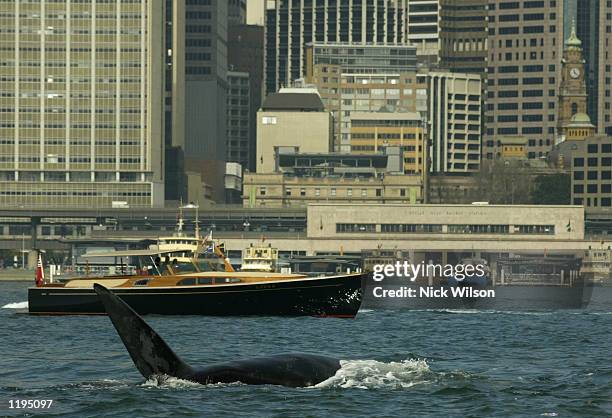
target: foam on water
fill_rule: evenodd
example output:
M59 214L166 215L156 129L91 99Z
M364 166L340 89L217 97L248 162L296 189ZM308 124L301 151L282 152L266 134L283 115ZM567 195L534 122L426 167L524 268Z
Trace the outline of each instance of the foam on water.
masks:
M18 302L6 304L7 305L2 306L3 309L27 309L28 307L28 302L26 301L22 301L24 302Z
M382 362L374 360L340 360L341 367L334 376L318 384L313 387L320 388L348 388L371 389L383 388L390 389L397 389L408 388L418 384L427 383L428 379L431 375L430 369L425 360L413 359L410 359L399 362Z
M186 389L218 387L223 387L243 385L241 382L229 383L218 383L205 385L195 382L174 377L165 375L161 375L159 376L155 376L150 378L140 385L142 387L149 388L172 389Z

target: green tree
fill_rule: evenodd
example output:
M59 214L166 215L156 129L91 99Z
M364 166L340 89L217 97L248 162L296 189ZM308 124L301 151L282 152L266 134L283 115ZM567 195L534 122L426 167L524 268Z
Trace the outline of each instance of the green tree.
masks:
M534 204L549 205L563 205L571 203L571 180L569 174L561 173L551 175L540 175L535 178L534 184L534 189L532 193L532 199Z
M521 161L513 160L486 160L482 162L480 172L475 176L476 188L471 200L486 201L492 204L527 204L531 203L530 177L527 169Z

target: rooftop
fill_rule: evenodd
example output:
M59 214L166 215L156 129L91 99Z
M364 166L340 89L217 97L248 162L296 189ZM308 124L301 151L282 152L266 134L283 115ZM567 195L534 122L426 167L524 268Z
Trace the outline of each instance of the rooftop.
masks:
M577 113L572 116L569 124L567 125L570 127L585 127L594 128L594 126L591 122L590 118L587 114L583 113Z
M262 110L267 111L271 110L292 111L310 111L323 112L325 109L323 104L318 94L310 91L306 92L274 93L267 96L262 105Z

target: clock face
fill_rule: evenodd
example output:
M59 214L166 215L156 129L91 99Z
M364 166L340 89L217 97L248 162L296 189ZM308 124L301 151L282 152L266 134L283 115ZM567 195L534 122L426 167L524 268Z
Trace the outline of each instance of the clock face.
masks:
M579 77L581 73L579 69L577 68L572 68L570 71L570 76L575 79Z

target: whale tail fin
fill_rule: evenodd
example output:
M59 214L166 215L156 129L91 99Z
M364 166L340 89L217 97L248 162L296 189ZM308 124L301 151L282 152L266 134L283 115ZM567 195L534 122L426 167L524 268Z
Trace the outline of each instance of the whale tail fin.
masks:
M118 297L103 286L95 283L93 288L100 298L105 309L137 368L146 379L156 375L165 375L182 378L191 374L191 368L179 358L165 342L134 310Z

